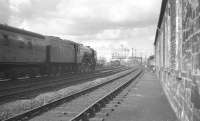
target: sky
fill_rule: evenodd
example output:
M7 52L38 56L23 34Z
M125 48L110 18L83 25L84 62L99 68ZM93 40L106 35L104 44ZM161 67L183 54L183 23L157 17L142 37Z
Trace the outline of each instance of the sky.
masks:
M157 23L159 15L161 3L161 0L0 0L0 23L6 24L12 26L20 28L34 32L46 35L57 36L66 39L71 40L82 43L85 45L88 45L97 50L98 57L104 57L110 61L112 53L121 49L122 47L130 49L130 54L133 47L134 53L138 56L150 56L153 52L153 45Z

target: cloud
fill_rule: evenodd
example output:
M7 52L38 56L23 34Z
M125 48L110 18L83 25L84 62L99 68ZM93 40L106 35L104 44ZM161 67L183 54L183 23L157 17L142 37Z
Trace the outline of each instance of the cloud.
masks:
M58 6L58 14L67 20L69 20L69 19L74 22L74 24L70 24L70 28L72 28L69 32L69 34L75 35L86 34L95 34L103 31L107 29L123 29L132 28L143 27L151 25L156 23L156 19L155 16L157 16L156 8L160 8L159 7L155 7L155 8L148 6L158 6L156 5L160 2L156 2L159 0L151 0L150 2L145 0L140 0L140 2L137 1L139 0L118 0L116 3L116 0L81 0L78 2L74 0L69 1L62 1Z
M141 50L142 49L152 50L152 46L153 40L155 33L155 27L157 23L161 1L162 0L0 0L0 22L39 33L49 35L59 36L67 39L71 39L75 41L82 42L90 45L100 50L103 48L105 48L110 51L109 47L113 46L113 48L118 47L122 44L128 47L133 47ZM86 42L92 40L92 42Z
M20 17L21 19L25 19L29 20L34 19L39 17L43 17L44 18L54 16L54 11L56 11L56 7L59 2L59 0L41 0L43 1L39 0L10 0L10 4L11 8L13 11L14 13L15 11L16 16Z
M103 31L106 29L121 29L132 28L143 27L155 24L157 13L155 8L160 8L153 6L157 6L159 0L153 0L149 1L143 0L137 1L139 0L118 0L116 3L116 0L57 0L15 0L10 0L10 5L13 12L12 19L16 22L11 24L15 25L20 26L20 24L24 22L28 24L29 23L33 26L39 22L44 22L47 24L56 25L60 26L60 23L65 28L66 34L72 35L89 34L95 34ZM62 28L59 29L63 30Z
M8 24L10 15L11 14L10 11L11 13L9 6L9 2L6 0L0 0L0 23L7 24Z

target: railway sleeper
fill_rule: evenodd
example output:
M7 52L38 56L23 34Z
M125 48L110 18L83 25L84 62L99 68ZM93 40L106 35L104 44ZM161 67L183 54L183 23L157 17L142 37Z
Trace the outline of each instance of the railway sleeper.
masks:
M111 100L115 98L117 94L118 93L112 93L112 95L107 96L102 100L92 106L93 107L95 108L91 108L80 116L82 118L77 118L80 120L88 120L90 118L96 116L94 114L98 112L101 112L101 109L105 108L103 107L110 108L108 107L107 106L107 105L110 101Z
M103 103L104 103L104 104L103 108L102 106L99 112L95 113L95 116L94 117L90 117L89 121L104 121L107 116L113 111L114 111L115 108L118 107L127 95L129 91L128 87L125 88L127 89L122 88L121 88L113 93L112 95L107 96L107 98L103 99L100 104Z
M113 93L115 94L109 96L103 100L101 100L101 101L97 103L89 109L81 116L79 117L82 121L89 120L89 121L94 120L94 121L97 120L104 120L104 117L108 116L110 112L114 111L114 107L116 107L116 105L112 105L112 107L110 104L116 95L116 93ZM119 104L121 103L116 103ZM107 105L108 104L110 105Z

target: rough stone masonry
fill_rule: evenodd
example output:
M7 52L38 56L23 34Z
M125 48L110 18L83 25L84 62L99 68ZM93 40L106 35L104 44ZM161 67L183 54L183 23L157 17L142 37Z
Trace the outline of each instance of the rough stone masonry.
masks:
M161 81L161 83L170 102L178 118L182 121L200 121L200 0L162 0L161 10L155 39L154 46L155 46L156 72Z

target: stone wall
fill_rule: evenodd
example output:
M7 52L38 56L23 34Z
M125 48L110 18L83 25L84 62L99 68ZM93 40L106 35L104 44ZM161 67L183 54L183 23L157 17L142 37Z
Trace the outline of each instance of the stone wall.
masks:
M178 118L182 121L200 121L200 0L168 0L168 1L165 7L165 11L163 17L162 23L159 29L159 33L155 44L155 48L156 64L157 74L161 81L164 90Z

